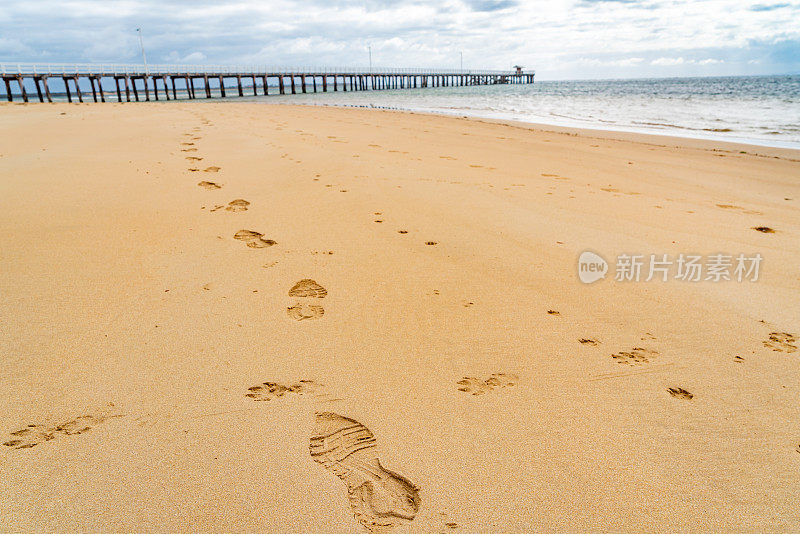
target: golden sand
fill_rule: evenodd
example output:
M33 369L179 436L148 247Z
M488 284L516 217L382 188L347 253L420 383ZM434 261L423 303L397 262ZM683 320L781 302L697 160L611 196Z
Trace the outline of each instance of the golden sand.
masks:
M306 532L693 532L800 531L800 303L800 153L793 151L660 137L539 127L384 111L272 105L179 103L124 105L3 105L0 114L0 531ZM577 280L576 259L588 249L612 261L620 254L761 254L764 258L758 282L618 282L609 277L589 286Z

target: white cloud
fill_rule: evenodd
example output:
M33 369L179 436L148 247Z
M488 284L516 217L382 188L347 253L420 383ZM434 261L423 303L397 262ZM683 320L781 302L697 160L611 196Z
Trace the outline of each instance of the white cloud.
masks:
M650 65L666 66L689 65L712 65L725 63L724 60L712 58L700 59L685 59L682 57L673 58L661 57L651 61Z
M11 56L29 54L33 53L33 49L22 42L21 40L13 38L0 37L0 54L7 57Z
M134 29L142 26L149 62L255 63L277 65L367 65L367 45L371 43L375 66L456 66L463 51L465 67L507 68L517 62L535 69L541 78L638 76L775 71L800 71L800 55L792 53L800 38L800 4L757 0L551 0L545 3L520 0L358 0L114 0L39 0L6 4L0 12L0 61L35 61L45 57L52 61L129 62L140 55Z
M183 57L180 62L191 63L201 63L207 59L204 53L198 52L193 52Z
M664 57L660 57L650 62L651 65L670 66L681 65L685 63L683 57L671 58Z

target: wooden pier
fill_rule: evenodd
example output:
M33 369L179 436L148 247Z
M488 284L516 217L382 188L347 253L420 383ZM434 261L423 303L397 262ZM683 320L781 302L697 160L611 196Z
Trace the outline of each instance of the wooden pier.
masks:
M304 69L287 69L260 67L243 67L152 65L147 67L135 65L78 65L0 64L0 75L3 79L6 99L12 103L16 97L24 101L52 102L55 94L66 96L67 101L121 102L210 98L224 98L235 95L244 96L298 94L337 91L361 91L508 84L533 84L535 73L519 69L504 71L477 70L397 69L310 68Z

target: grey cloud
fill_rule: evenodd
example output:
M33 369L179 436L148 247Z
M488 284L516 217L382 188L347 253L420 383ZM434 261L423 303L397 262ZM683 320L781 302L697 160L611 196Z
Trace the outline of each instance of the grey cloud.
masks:
M780 3L776 4L757 4L750 7L750 10L756 12L771 11L777 9L785 8L787 7L791 7L791 4L785 3Z
M593 5L607 3L635 4L640 2L637 0L581 0L580 4L587 5Z
M472 11L483 12L493 12L508 9L517 6L519 2L516 0L466 0L465 3Z

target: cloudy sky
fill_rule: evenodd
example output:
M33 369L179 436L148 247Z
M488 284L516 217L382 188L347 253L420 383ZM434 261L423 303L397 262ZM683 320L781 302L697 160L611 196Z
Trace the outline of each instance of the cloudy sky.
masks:
M218 0L0 0L0 62L102 62L125 63L142 62L136 28L142 28L148 63L259 64L282 66L360 66L369 64L368 46L372 47L374 66L458 67L461 51L465 68L507 68L516 63L537 71L537 79L554 79L743 74L800 73L800 0L452 0L421 2L414 0Z

